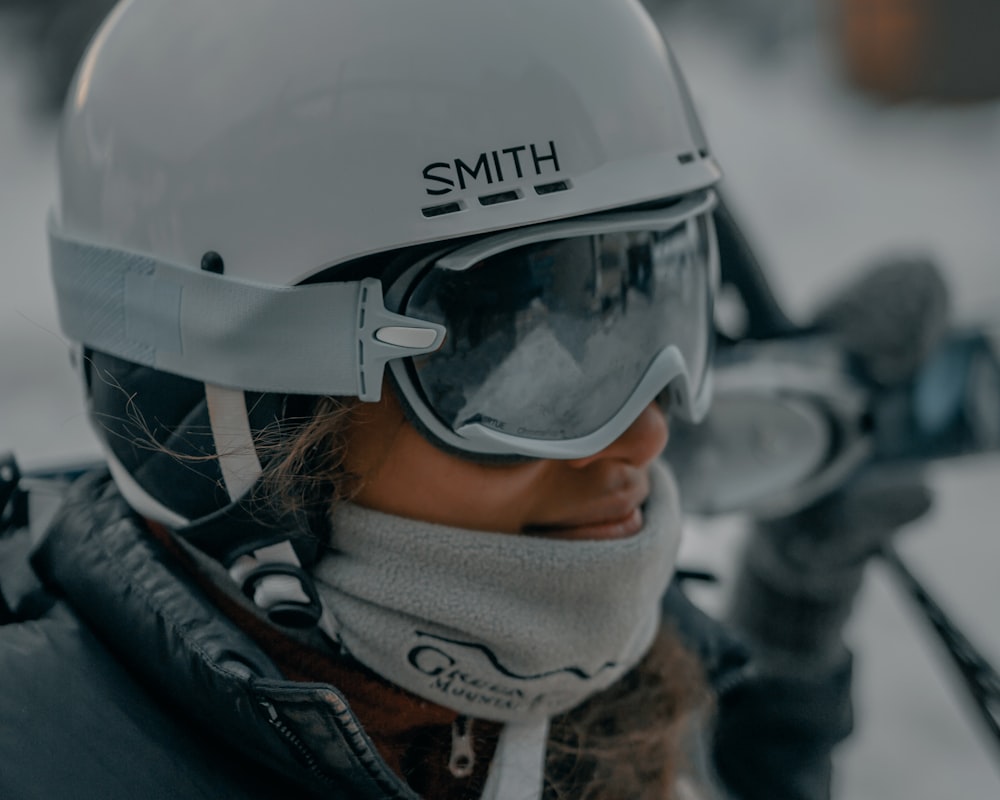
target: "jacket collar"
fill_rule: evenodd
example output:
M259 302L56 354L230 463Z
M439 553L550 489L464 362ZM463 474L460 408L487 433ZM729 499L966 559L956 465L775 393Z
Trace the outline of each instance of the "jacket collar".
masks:
M69 490L67 498L34 552L35 567L45 581L61 587L78 613L108 642L116 654L160 694L247 757L266 763L306 789L329 794L333 782L353 798L418 798L383 762L341 693L333 686L290 682L283 679L271 661L244 632L217 611L195 583L158 542L152 539L115 489L107 473L86 475Z

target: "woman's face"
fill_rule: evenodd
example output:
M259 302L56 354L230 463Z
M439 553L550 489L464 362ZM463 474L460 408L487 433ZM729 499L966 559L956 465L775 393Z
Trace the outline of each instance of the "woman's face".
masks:
M509 465L486 465L468 461L442 451L426 440L406 419L392 391L386 390L380 403L361 403L348 433L346 467L361 480L355 500L359 505L399 516L463 528L566 539L610 539L631 536L640 530L643 520L641 508L649 493L648 466L663 450L668 437L666 418L658 406L652 403L620 437L603 450L589 457L569 460L539 460Z

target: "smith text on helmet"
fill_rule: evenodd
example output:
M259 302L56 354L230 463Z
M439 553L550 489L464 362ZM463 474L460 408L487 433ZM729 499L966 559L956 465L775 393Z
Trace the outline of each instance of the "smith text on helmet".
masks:
M555 142L550 140L546 145L529 144L482 152L476 158L471 165L463 158L455 158L450 161L434 162L425 166L422 172L424 179L434 184L425 187L428 195L436 196L445 195L457 189L466 190L469 181L476 182L484 181L489 185L522 178L527 174L536 176L561 172Z

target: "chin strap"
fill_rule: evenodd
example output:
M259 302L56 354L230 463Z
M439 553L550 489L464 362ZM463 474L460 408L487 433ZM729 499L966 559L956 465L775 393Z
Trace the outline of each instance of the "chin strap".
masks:
M205 392L212 434L225 489L231 502L229 506L210 516L180 529L180 536L222 564L246 597L262 610L271 622L279 626L302 629L317 625L333 638L336 632L332 617L326 610L290 539L277 528L270 527L249 506L251 490L263 472L253 439L243 391L205 384Z
M549 730L549 719L537 721L506 723L501 733L482 795L482 800L537 800L541 797L544 784L544 773L546 746Z

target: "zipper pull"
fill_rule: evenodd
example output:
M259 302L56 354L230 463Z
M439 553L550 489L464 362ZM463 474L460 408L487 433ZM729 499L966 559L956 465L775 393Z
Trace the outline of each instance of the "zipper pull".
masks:
M467 778L472 774L475 762L475 756L472 740L472 728L473 720L463 715L459 715L452 724L452 741L451 752L448 767L452 775L456 778Z

